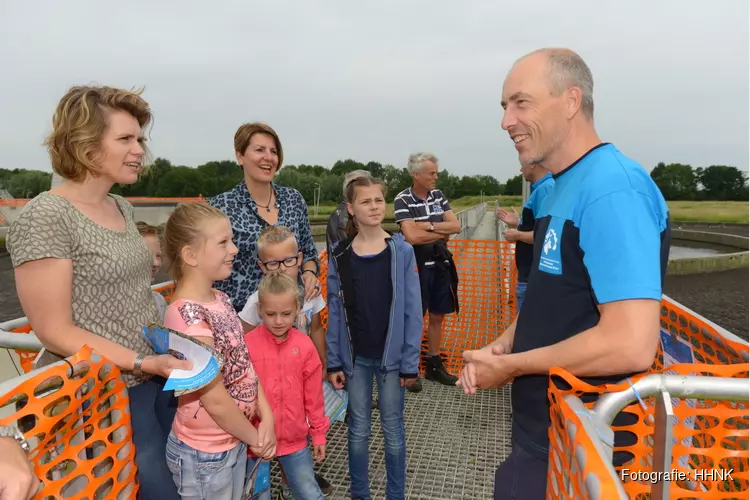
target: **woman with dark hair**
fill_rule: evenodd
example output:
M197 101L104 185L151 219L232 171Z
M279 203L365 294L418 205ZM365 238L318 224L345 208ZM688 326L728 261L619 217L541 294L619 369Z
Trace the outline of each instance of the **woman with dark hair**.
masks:
M258 264L257 240L262 230L269 225L281 225L289 227L296 237L303 255L302 274L305 290L305 299L309 300L320 293L319 262L310 224L307 205L300 192L292 188L277 185L273 180L283 162L283 150L277 133L268 125L261 123L248 123L239 127L234 136L235 156L244 173L244 178L237 186L213 198L210 204L224 212L230 219L234 234L234 242L240 251L235 258L232 276L215 284L216 288L228 294L236 310L241 311L250 295L256 291L263 273Z
M292 231L297 240L302 257L301 276L305 292L305 301L311 300L320 294L321 286L319 279L319 260L310 224L307 205L301 193L295 189L278 185L272 181L283 163L283 150L278 134L268 125L261 123L248 123L240 126L235 134L234 143L236 160L243 170L243 179L237 186L213 198L210 204L224 212L230 219L234 236L232 240L239 250L234 259L232 274L226 279L216 283L214 287L228 294L236 311L241 312L250 297L257 291L263 272L259 264L257 241L263 229L271 225L287 226ZM331 483L316 473L316 479L323 493L327 494L332 490ZM267 261L264 265L287 265L282 262ZM286 489L282 482L282 491Z

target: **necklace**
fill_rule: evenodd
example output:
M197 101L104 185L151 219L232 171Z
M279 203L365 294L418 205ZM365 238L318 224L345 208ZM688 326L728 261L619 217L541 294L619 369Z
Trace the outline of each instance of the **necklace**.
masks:
M269 199L267 204L266 205L262 205L258 204L259 207L261 207L265 208L267 213L271 212L270 206L273 198L273 189L274 188L270 187Z

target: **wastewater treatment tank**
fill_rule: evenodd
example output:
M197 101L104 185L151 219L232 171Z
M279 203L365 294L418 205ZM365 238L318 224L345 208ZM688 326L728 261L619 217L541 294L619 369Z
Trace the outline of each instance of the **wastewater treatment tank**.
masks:
M684 258L695 258L708 257L737 252L737 248L719 244L678 239L672 239L669 257L670 260Z

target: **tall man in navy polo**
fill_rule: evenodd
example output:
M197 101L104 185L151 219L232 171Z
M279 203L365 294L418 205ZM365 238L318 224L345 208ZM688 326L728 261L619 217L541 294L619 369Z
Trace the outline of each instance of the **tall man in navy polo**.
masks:
M551 174L539 164L526 164L521 166L521 172L524 179L531 184L531 193L523 207L521 217L514 212L509 212L502 208L498 208L498 215L501 220L512 227L503 233L507 241L515 242L515 259L517 270L516 305L516 311L520 311L526 293L528 277L531 268L533 257L533 245L535 221L541 206L550 191L554 186L554 180Z
M459 233L461 229L460 223L443 193L435 187L438 177L438 158L429 153L415 153L410 156L407 168L413 179L413 185L400 193L394 198L394 216L406 240L413 246L418 266L421 286L423 313L430 311L427 330L429 356L426 360L425 378L447 385L455 385L458 379L447 371L440 355L443 319L445 314L458 313L457 274L447 243L451 235ZM410 390L419 390L422 384L418 381Z
M543 49L525 56L514 64L504 82L502 104L505 110L502 125L514 143L522 164L541 163L555 177L555 187L542 205L534 232L533 258L524 305L515 321L496 341L481 350L464 352L466 362L459 383L467 394L475 394L477 389L497 388L514 379L511 390L513 417L511 454L497 470L495 478L495 499L525 498L530 500L545 499L548 449L549 404L546 392L550 367L559 366L594 385L618 382L633 374L647 370L653 362L659 340L660 303L670 244L670 222L666 202L644 168L611 144L600 141L593 123L593 81L589 68L577 54L567 49ZM615 432L615 444L623 443L624 434Z

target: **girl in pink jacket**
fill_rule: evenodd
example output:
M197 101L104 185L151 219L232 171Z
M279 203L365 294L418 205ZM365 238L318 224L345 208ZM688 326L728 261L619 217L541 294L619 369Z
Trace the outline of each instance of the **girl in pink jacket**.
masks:
M302 500L323 500L324 496L315 478L313 460L320 462L325 458L326 444L326 434L329 428L329 419L325 416L322 383L322 363L315 346L309 336L292 327L301 306L303 298L302 291L294 279L282 273L271 273L263 276L258 289L258 308L263 324L246 334L245 339L251 359L274 415L277 455L295 499ZM248 471L252 468L258 458L248 449ZM313 457L308 450L308 435L313 443ZM270 499L270 490L264 497Z

